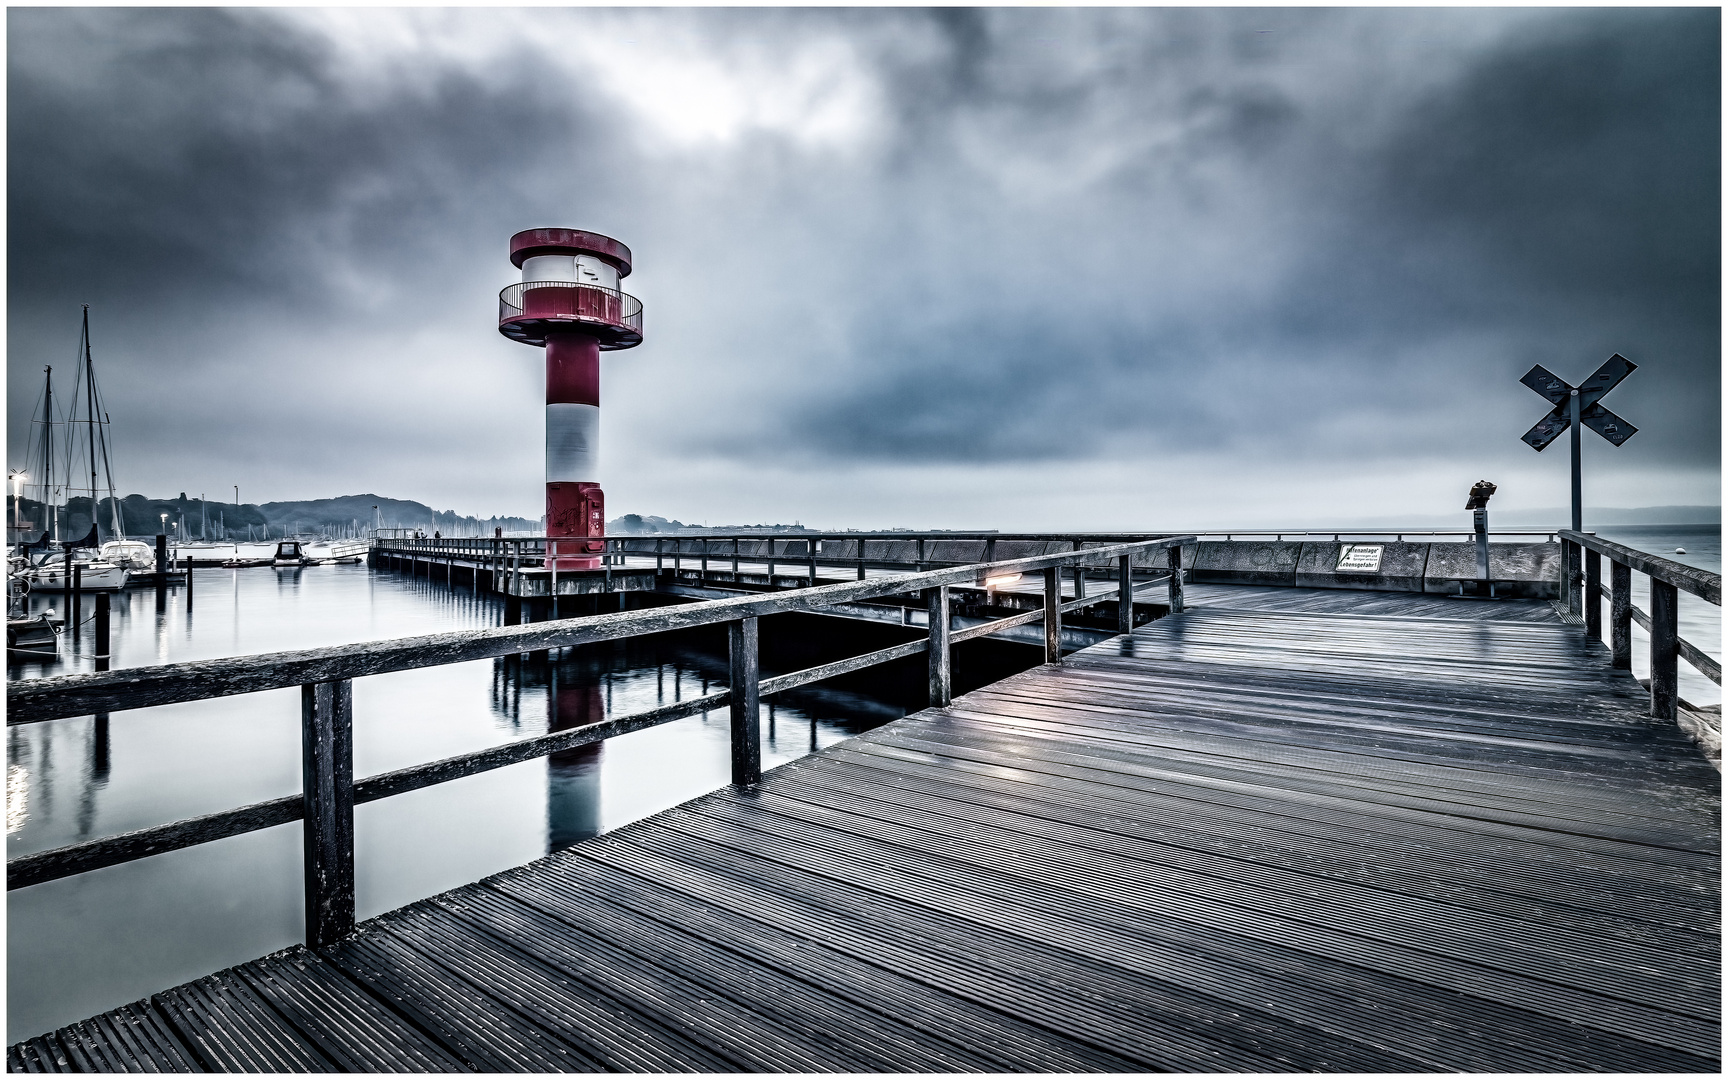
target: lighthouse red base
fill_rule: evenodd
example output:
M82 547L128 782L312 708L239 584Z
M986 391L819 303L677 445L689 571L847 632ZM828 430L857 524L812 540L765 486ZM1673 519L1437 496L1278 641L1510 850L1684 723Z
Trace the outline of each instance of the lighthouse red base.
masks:
M601 568L600 556L604 550L604 497L600 485L592 483L553 483L546 484L547 535L552 549L548 554L548 565L558 570L592 570Z

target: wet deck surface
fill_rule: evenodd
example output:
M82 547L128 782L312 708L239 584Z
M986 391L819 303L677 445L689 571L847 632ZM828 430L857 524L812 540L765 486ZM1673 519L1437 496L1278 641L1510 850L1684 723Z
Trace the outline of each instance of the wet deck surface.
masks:
M844 1071L1716 1071L1719 1063L1718 774L1678 730L1648 722L1642 690L1539 601L1473 602L1396 595L1197 586L1194 609L769 772L757 794L718 792L522 868L379 917L324 956L298 949L238 967L10 1049L10 1069L569 1070Z

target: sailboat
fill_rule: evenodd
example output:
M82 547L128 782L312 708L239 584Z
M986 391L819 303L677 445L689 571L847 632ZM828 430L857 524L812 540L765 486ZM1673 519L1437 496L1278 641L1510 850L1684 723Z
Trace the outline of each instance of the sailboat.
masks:
M31 591L68 591L75 586L88 592L122 589L137 561L131 547L148 548L136 542L125 542L118 501L114 493L106 430L107 421L96 386L89 332L88 304L83 307L80 348L81 371L74 384L72 406L65 424L68 430L65 458L68 496L78 449L77 427L82 423L87 436L91 517L90 533L76 541L62 540L58 488L54 483L54 420L52 368L46 367L40 459L45 519L43 536L36 544L20 546L28 557L22 576ZM99 468L106 473L111 529L115 539L105 546L99 543ZM78 420L80 388L83 395L84 420Z

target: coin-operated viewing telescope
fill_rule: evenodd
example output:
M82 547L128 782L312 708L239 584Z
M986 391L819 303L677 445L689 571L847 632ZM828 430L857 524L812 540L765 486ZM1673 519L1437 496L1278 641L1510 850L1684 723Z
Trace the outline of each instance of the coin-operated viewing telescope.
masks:
M1484 480L1476 483L1472 488L1465 508L1473 511L1479 591L1484 595L1491 593L1486 509L1490 498L1497 489L1497 485Z

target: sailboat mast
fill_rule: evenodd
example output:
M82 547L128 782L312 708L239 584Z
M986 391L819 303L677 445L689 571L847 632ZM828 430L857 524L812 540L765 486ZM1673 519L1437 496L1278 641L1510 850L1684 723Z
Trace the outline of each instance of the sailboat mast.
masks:
M45 531L50 532L55 540L59 540L59 522L53 506L53 482L52 473L53 451L52 437L53 419L52 390L52 366L45 366L44 424L44 479L43 483Z
M94 398L94 380L88 324L88 305L83 305L82 333L85 368L85 382L90 474L91 519L93 528L98 520L97 467Z

